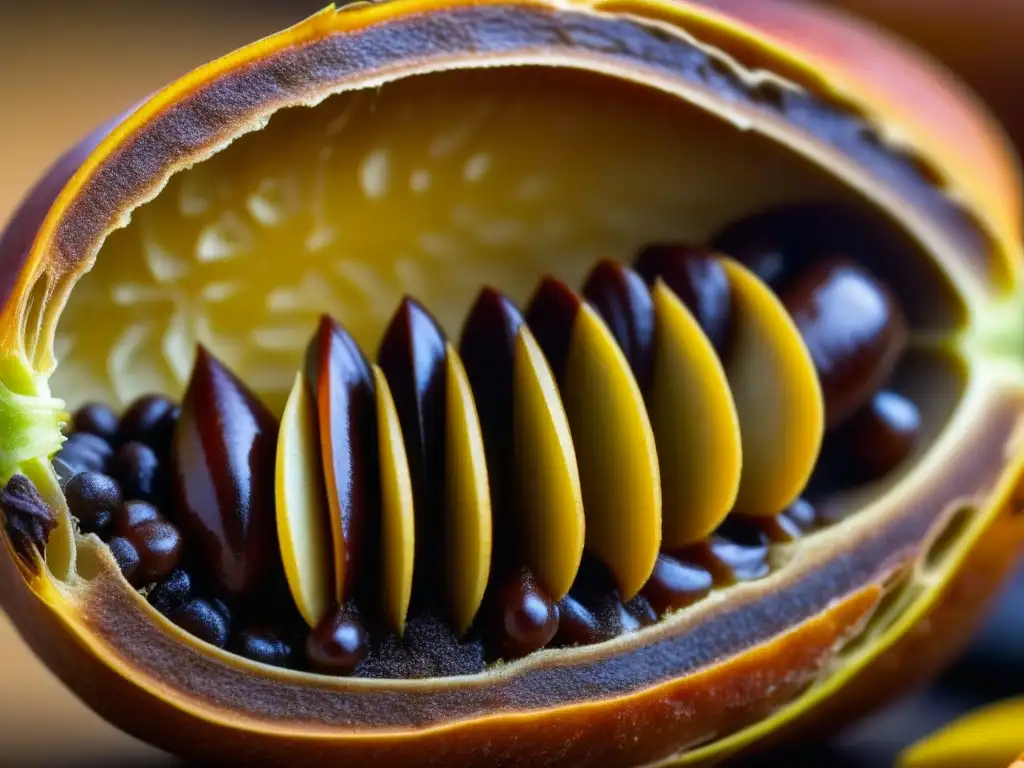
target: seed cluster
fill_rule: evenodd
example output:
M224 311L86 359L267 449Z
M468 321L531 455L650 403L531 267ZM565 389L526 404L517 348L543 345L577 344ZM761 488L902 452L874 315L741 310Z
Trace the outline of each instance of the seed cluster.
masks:
M274 521L277 421L239 379L201 348L182 404L158 395L142 396L120 416L103 404L89 404L74 414L65 445L53 459L70 508L82 530L104 540L125 577L157 610L198 639L259 662L335 675L400 678L468 674L493 661L519 658L543 648L588 645L641 629L729 584L762 578L771 571L771 547L792 542L825 524L807 497L769 518L731 515L704 540L681 547L664 546L643 588L624 601L613 569L588 550L566 595L556 600L526 563L510 467L513 343L523 322L529 325L560 384L567 361L571 319L583 300L599 314L619 347L645 398L652 383L656 331L650 287L660 280L685 304L720 358L727 358L734 342L734 297L717 251L678 244L654 244L641 251L632 268L609 261L596 266L579 297L553 278L544 282L524 316L497 291L485 290L468 318L460 352L478 405L494 508L494 551L486 591L467 631L456 630L451 609L437 598L448 567L445 552L445 410L451 402L446 336L427 311L406 299L385 332L377 362L390 386L406 452L416 512L416 574L403 633L381 614L380 586L367 577L366 563L376 563L383 533L373 511L381 505L376 472L373 372L353 340L326 316L308 349L305 374L317 410L316 421L336 526L334 603L310 626L290 591ZM730 226L713 244L746 264L774 290L808 346L824 395L827 430L823 455L807 493L827 493L884 476L905 460L915 445L922 420L913 402L887 387L908 332L900 307L890 290L855 261L759 216Z

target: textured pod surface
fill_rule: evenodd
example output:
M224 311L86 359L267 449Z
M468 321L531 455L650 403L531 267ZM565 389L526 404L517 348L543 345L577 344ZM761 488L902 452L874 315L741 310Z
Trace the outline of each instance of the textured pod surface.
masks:
M901 676L927 675L953 648L1020 545L1021 447L1020 276L1016 178L996 133L926 66L886 46L873 47L872 65L902 77L870 77L862 55L871 38L779 3L733 3L715 6L628 4L565 8L503 4L427 8L398 4L326 13L198 72L169 88L121 124L76 172L43 222L19 216L13 226L38 231L4 315L4 362L5 474L23 470L64 515L43 564L14 554L0 561L5 606L41 656L108 718L165 747L198 756L377 759L416 765L425 749L452 765L474 760L641 763L672 759L715 759L802 718L822 718L884 695L895 681L885 662L902 659ZM493 209L468 213L455 200L433 197L430 209L475 232L462 240L406 215L365 219L374 238L410 221L421 252L407 257L402 237L356 260L350 251L329 252L353 291L303 302L325 285L312 268L281 286L282 250L300 242L286 222L293 202L281 168L262 167L234 209L211 196L203 172L241 180L255 155L295 164L302 131L344 133L365 201L390 205L395 167L407 172L409 197L423 189L453 190L454 180L406 162L428 155L362 142L401 122L400 106L419 108L449 140L457 90L460 126L480 107L492 151L454 165L468 184L506 163L498 189L510 189L508 168L548 167L550 180L569 182L560 210L588 215L546 227L578 233L594 218L578 191L616 189L616 167L596 162L594 175L574 176L558 157L593 158L617 132L575 131L552 151L529 157L493 151L513 145L482 109L498 91L529 120L507 122L513 136L573 93L569 116L588 126L625 118L636 135L618 172L653 174L629 196L634 215L611 221L600 248L625 252L654 237L703 238L733 218L780 202L776 175L785 170L802 196L838 195L873 210L907 261L894 282L922 342L904 379L929 395L928 436L906 470L857 496L832 498L822 512L842 522L775 554L781 564L762 579L733 585L653 626L592 646L544 651L492 673L438 681L337 680L261 667L201 644L157 615L126 585L97 539L76 536L44 459L59 443L60 405L49 399L49 386L75 406L89 394L124 403L145 386L179 392L189 373L179 350L201 334L269 401L281 405L294 378L296 343L288 323L267 324L255 307L338 312L363 346L371 348L397 295L412 282L451 334L481 282L492 280L518 297L549 267L571 282L593 261L598 244L578 234L507 244L511 202L489 187ZM685 219L660 178L694 179L691 162L713 156L708 212ZM472 244L464 263L480 266L471 288L429 280L416 266L434 250L449 256ZM131 207L158 194L127 228L109 238L90 275L69 292L106 235ZM160 189L170 174L257 126L262 129ZM304 248L333 242L324 219L302 220ZM124 320L142 301L170 332L158 334ZM361 269L387 251L398 283L381 288L381 274ZM279 107L312 102L347 88L341 100L263 120ZM228 307L195 317L177 294ZM535 64L515 79L502 70L468 72L484 64ZM540 182L525 175L515 189L528 200ZM68 348L54 376L53 332ZM359 96L388 80L372 110ZM643 146L694 148L692 152L643 154ZM536 234L544 219L514 208ZM326 202L348 199L343 188L321 193ZM266 231L238 225L242 209ZM114 307L105 321L94 310L112 298ZM174 730L196 735L192 744L175 743ZM252 282L231 281L250 262ZM763 136L745 141L736 124ZM76 329L96 331L85 343Z

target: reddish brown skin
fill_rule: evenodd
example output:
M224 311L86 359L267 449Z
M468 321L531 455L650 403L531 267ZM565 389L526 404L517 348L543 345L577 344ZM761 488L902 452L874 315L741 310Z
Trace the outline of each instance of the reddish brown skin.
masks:
M459 721L443 729L406 731L381 741L363 733L344 742L282 734L267 723L237 718L237 730L194 717L137 686L145 676L123 652L115 669L70 635L59 614L31 593L32 572L16 559L5 537L6 556L0 556L0 599L21 633L48 665L102 714L139 737L187 756L237 761L307 763L336 759L421 766L424 754L456 764L534 765L542 757L554 764L624 765L656 759L748 725L793 698L815 675L836 644L866 616L879 597L879 584L917 553L912 543L891 551L887 568L876 568L855 588L787 633L767 638L729 657L621 700L568 705L519 717L499 714L489 718ZM975 210L1000 232L1007 249L1019 240L1019 226L1005 223L1016 214L1020 193L1008 162L983 125L933 73L909 66L890 50L876 51L871 37L832 19L797 13L778 0L722 0L713 6L752 25L809 59L829 51L832 70L839 68L864 90L864 103L901 114L918 140L931 146L933 158L948 156L951 170L969 166ZM180 110L169 109L109 158L71 208L50 266L59 272L80 268L75 259L126 203L139 198L155 185L155 176L195 151L217 143L253 115L251 96L260 89L246 77L277 76L282 100L301 98L310 88L306 51L299 49L267 55L266 67L235 71L222 77L216 87L241 98L219 99L202 86L184 100ZM1019 486L934 610L930 627L950 627L949 635L911 633L855 679L848 689L800 725L812 727L820 720L879 700L900 682L931 673L967 633L985 594L1005 575L1024 539L1024 494ZM97 633L121 623L167 661L200 672L204 655L168 651L160 645L174 642L152 616L138 627L130 622L134 604L122 581L103 574L93 584L81 615ZM1003 442L1024 404L1005 402L986 417L986 438L973 437L979 460L950 480L945 495L987 495L1003 460ZM42 183L0 243L0 260L15 273L53 195L85 153L73 153ZM1006 270L994 244L955 224L946 231L983 275L999 278ZM768 56L754 45L732 43L732 48L749 58ZM879 544L866 537L848 544L854 556ZM193 118L206 107L215 126L204 133ZM587 29L564 47L586 48ZM889 658L906 662L897 676L884 664ZM330 39L312 44L326 54L337 53ZM360 58L354 56L330 58L344 68ZM918 523L939 509L916 509ZM419 39L451 30L442 23ZM734 600L733 610L752 608ZM901 77L878 77L879 69Z

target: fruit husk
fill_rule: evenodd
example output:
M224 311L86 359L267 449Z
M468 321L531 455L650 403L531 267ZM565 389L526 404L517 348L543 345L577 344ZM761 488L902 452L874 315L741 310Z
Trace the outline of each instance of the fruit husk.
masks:
M978 364L959 409L921 467L931 481L911 484L814 539L773 575L710 598L644 632L583 649L543 652L493 673L446 681L337 680L263 668L198 643L158 615L124 581L106 550L93 538L52 543L45 563L18 559L6 536L0 563L0 601L34 651L99 713L133 734L178 754L207 759L312 763L338 759L420 765L426 753L439 764L487 762L574 764L712 763L755 745L835 724L930 675L959 649L1024 543L1024 407L1019 348L1021 281L1018 178L1002 135L957 86L915 55L858 27L772 0L735 0L718 4L616 2L570 9L546 4L399 2L324 13L198 70L160 92L109 132L58 162L0 240L0 259L18 273L0 324L0 379L24 397L46 399L53 365L52 328L75 279L89 268L104 235L127 222L126 211L155 196L172 173L208 156L285 105L310 103L368 73L355 68L392 65L391 75L539 60L672 87L670 74L631 59L608 33L658 23L678 28L750 66L771 70L864 117L883 136L897 136L927 176L956 194L912 193L780 118L747 112L742 119L823 166L897 217L927 252L940 253L996 308L955 343ZM18 427L0 452L4 476L19 469L45 474L26 429ZM454 28L468 50L415 50ZM61 417L55 410L34 422L45 438ZM51 301L29 306L26 300L39 279ZM487 53L487 30L502 29L502 49ZM354 52L400 55L389 62L350 55ZM18 401L5 398L0 412L19 416ZM63 513L60 495L49 485L42 490ZM310 53L321 55L322 68L306 68Z

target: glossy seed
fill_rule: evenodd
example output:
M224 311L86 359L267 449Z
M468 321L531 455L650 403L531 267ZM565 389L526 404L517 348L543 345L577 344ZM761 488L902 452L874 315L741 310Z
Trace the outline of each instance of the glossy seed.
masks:
M552 597L562 597L572 584L582 552L585 533L578 465L566 416L551 369L517 308L506 297L490 288L482 291L467 318L460 347L479 413L484 440L493 509L494 533L493 571L502 574L525 563Z
M125 503L114 512L114 521L118 534L126 537L137 527L148 522L159 521L162 517L157 507L150 503L138 500L132 500Z
M522 568L512 573L501 587L497 597L497 615L491 632L492 652L496 657L509 660L523 657L548 645L558 631L559 619L555 605L527 568Z
M594 613L586 607L572 595L567 595L557 604L558 620L558 630L552 642L556 647L564 647L589 645L599 643L611 637L605 630Z
M698 601L709 593L713 585L713 578L711 572L698 564L687 563L666 554L660 554L651 576L641 593L648 601L658 615L683 608Z
M178 610L189 597L193 587L190 574L182 568L177 568L151 590L148 596L148 600L153 607L165 616L169 616Z
M147 444L135 441L125 443L119 448L111 464L111 471L121 485L122 493L125 498L158 502L163 501L168 492L166 473L156 452Z
M374 384L369 364L352 337L328 315L321 316L317 333L307 349L306 376L315 399L325 488L330 514L330 527L333 543L334 599L342 602L352 596L357 584L361 559L372 544L365 539L378 505L378 474Z
M73 416L72 423L75 433L86 433L93 434L109 441L116 436L119 425L119 419L116 413L110 406L99 403L89 403L80 408Z
M238 378L200 346L182 407L182 413L174 442L176 517L190 541L199 551L212 583L229 596L240 597L252 592L266 573L271 557L278 555L275 531L274 488L277 421Z
M100 529L98 518L104 513L109 521L110 512L120 506L122 501L121 489L113 478L99 472L87 471L76 475L65 486L65 496L69 509L79 520L83 528L92 531Z
M105 472L113 455L113 448L101 437L84 432L71 435L55 456L73 467L76 472L88 471Z
M655 327L654 305L649 291L642 277L630 268L610 260L603 260L594 267L585 281L582 294L606 324L626 358L642 392L646 395L650 388L654 359Z
M826 424L830 429L843 422L866 403L890 375L906 345L908 334L907 320L890 290L856 263L839 257L818 260L803 270L786 285L779 297L792 317L809 351L820 381L825 403Z
M295 606L310 627L316 626L336 599L338 587L334 562L334 547L329 508L323 475L323 458L320 446L316 402L303 373L299 372L296 376L282 415L277 448L275 489L277 532L285 575Z
M894 392L883 390L874 395L865 408L858 412L842 430L841 439L850 460L850 466L861 481L873 480L884 476L899 466L910 454L916 445L921 426L921 415L916 405L904 396Z
M360 661L364 658L369 649L370 638L358 616L351 610L343 608L327 615L321 622L308 636L305 647L306 659L313 670L325 674L342 676L351 674Z
M114 559L125 578L134 586L140 586L145 582L141 582L135 577L140 561L139 554L134 545L127 538L118 535L111 538L108 543L109 548Z
M712 555L723 567L722 576L724 581L747 581L762 578L770 572L768 561L768 537L759 527L734 516L729 519L711 539L709 543Z
M739 261L773 289L778 290L808 259L813 247L814 235L807 227L808 216L799 206L759 212L731 223L710 239L712 248Z
M173 415L176 407L173 401L162 395L146 395L135 400L123 414L118 432L118 440L122 443L134 441L140 442L158 450L168 441L168 428L173 426Z
M802 498L797 500L785 510L783 514L789 519L799 526L801 530L808 531L813 529L817 523L817 513L815 507L807 500Z
M722 262L715 253L705 248L679 244L652 244L642 250L635 263L635 270L652 286L659 277L686 306L694 316L721 358L726 352L732 329L732 304L730 283Z
M634 618L640 627L644 627L653 625L658 622L659 614L647 598L641 593L625 604L626 609Z
M223 614L214 608L210 601L200 598L193 598L184 604L181 608L174 612L171 618L178 626L203 641L220 648L224 648L227 642L229 631L229 622Z
M446 339L436 319L414 299L405 298L385 331L378 353L378 363L389 384L404 438L415 509L415 549L414 604L440 594L438 579L442 575L444 465L445 455Z
M135 572L135 580L144 585L167 577L177 566L180 561L183 548L183 541L179 531L173 524L160 520L150 520L134 527L125 538L133 544L139 557L139 563Z
M242 630L232 639L231 648L237 654L254 661L272 666L287 667L292 663L293 649L280 633L271 627L253 626Z
M613 572L620 592L629 599L634 596L649 576L659 549L662 530L662 488L653 431L642 395L625 358L610 332L594 310L560 281L545 276L530 301L525 317L557 380L577 458L585 524L586 549L604 560Z

